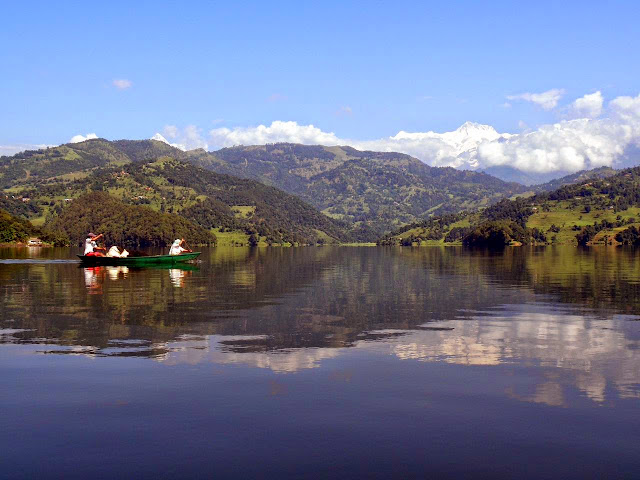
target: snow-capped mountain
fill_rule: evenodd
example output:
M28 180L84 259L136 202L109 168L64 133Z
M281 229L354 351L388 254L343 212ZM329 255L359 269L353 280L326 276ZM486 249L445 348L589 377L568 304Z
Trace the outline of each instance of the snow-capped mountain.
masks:
M512 134L499 133L491 126L467 121L456 130L449 132L439 133L431 131L425 132L411 132L401 131L394 136L378 140L362 142L356 142L354 146L369 150L388 151L397 151L409 154L421 159L429 159L428 163L433 166L452 166L458 168L474 169L479 167L476 156L478 147L481 143L511 138Z

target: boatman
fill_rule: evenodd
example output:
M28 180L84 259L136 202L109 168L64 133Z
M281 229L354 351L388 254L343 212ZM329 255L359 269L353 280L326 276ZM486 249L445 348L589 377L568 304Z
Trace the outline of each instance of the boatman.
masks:
M86 256L104 256L105 248L101 247L98 247L96 241L103 237L103 234L96 235L93 233L89 233L85 241L85 245L84 254Z
M179 255L184 252L192 252L192 250L182 247L185 243L184 237L183 239L176 239L173 243L170 249L169 255Z

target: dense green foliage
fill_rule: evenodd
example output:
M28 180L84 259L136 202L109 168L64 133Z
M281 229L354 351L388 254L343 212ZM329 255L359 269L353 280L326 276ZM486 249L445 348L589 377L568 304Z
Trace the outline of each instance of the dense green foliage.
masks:
M348 147L330 147L289 144L226 148L212 153L200 149L184 152L162 142L152 140L142 141L123 140L110 142L99 139L42 150L0 158L0 188L40 189L43 185L72 183L89 178L109 167L122 168L167 157L188 162L216 172L257 180L302 198L335 220L332 232L326 221L319 222L315 216L310 229L296 231L279 220L275 226L269 218L264 219L271 232L284 231L287 238L297 238L309 243L327 237L340 241L351 240L370 241L396 226L435 214L453 213L486 205L524 190L523 186L505 182L484 173L457 170L450 168L433 168L410 156L396 153L364 152ZM60 210L45 206L43 215L56 215ZM240 204L221 201L229 206L254 204L245 199ZM182 210L166 200L165 207L175 211ZM271 216L273 212L257 208L257 214ZM249 232L251 226L241 225L232 227ZM86 189L99 189L99 181ZM271 236L274 241L279 241L277 234L266 234ZM349 225L349 235L344 233L344 225ZM325 234L317 236L313 230L321 230ZM227 214L225 224L233 224ZM135 203L146 204L141 197ZM208 216L199 211L200 217Z
M103 233L105 244L131 247L164 246L170 245L177 238L186 238L191 245L200 244L211 244L215 242L215 236L201 227L176 215L157 212L147 207L127 205L104 192L93 192L82 195L69 204L59 216L52 220L48 226L51 230L65 233L74 244L82 244L88 232Z
M14 216L4 210L0 210L0 243L23 242L27 240L29 236L33 235L34 230L33 226L28 221Z
M617 242L627 245L633 245L637 246L640 245L640 229L634 226L632 226L616 234L615 238Z
M463 239L463 244L466 246L497 248L503 247L515 241L526 243L528 236L523 227L512 221L492 221L480 224L466 235Z
M406 245L411 245L422 241L435 240L440 240L445 235L453 241L459 240L469 232L465 228L459 227L449 230L449 226L464 219L468 216L468 212L459 212L461 213L435 216L419 222L415 222L404 226L392 233L382 238L377 242L381 245L395 245L399 244ZM399 237L406 232L412 232L408 235L401 238Z
M0 209L0 243L10 243L23 242L27 241L29 237L36 237L47 243L58 246L64 246L69 244L69 239L63 234L51 232L51 231L35 227L28 221L22 218L15 216L4 210Z

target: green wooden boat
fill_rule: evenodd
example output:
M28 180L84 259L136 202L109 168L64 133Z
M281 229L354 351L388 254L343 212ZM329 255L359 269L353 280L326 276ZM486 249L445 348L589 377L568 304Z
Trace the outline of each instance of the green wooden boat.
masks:
M106 257L78 255L81 261L84 266L123 266L140 267L158 265L170 265L184 263L193 260L199 256L202 252L192 252L178 255L164 255L144 256L120 258L118 257Z

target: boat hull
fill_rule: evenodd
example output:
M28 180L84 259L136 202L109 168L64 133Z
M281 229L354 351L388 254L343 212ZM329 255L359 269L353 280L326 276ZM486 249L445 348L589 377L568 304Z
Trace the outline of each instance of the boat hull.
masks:
M101 266L103 265L141 267L149 265L171 265L183 263L197 258L202 252L193 252L177 255L164 255L146 256L121 258L117 257L108 257L90 256L78 255L83 265L88 266Z

